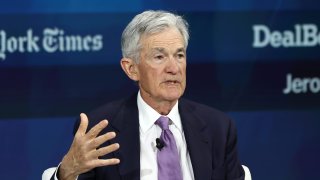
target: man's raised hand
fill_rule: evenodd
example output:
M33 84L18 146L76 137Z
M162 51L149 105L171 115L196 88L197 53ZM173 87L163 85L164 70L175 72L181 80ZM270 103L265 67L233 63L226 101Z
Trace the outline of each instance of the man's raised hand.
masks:
M97 148L102 144L107 141L112 139L116 136L115 132L109 132L99 136L98 135L108 124L108 120L103 120L93 127L86 133L88 125L88 118L85 113L81 113L80 116L81 121L78 129L75 135L71 146L68 152L64 157L61 163L59 170L58 179L61 180L76 180L77 176L90 170L96 167L106 166L110 165L114 165L120 163L120 160L116 158L108 159L100 159L98 158L119 149L119 144L115 143L105 147Z

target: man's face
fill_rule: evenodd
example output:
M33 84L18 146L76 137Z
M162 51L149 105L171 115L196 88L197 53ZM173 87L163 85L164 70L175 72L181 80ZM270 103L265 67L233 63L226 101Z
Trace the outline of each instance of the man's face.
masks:
M140 41L142 48L140 52L140 60L138 65L137 65L139 85L141 94L145 101L152 101L152 103L173 102L179 99L184 92L186 84L186 50L184 40L180 32L175 28L168 28L162 32L142 37Z

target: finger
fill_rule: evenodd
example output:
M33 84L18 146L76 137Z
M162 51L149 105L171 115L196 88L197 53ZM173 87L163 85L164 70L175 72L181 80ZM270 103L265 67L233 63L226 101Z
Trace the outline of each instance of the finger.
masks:
M103 130L106 126L107 128L108 122L107 120L103 120L101 121L96 125L92 128L90 130L87 134L87 135L89 138L93 138L97 136L102 130L102 128Z
M80 173L78 174L81 174L90 170L94 168L104 166L115 165L120 163L120 160L117 158L113 158L109 159L98 159L92 160L84 164L86 165L82 166L80 170L79 171Z
M89 146L92 148L96 148L105 142L110 140L114 138L115 136L116 138L116 133L114 132L109 132L104 134L100 136L99 136L91 141Z
M116 158L112 158L110 159L98 159L93 161L94 168L95 167L100 167L104 166L115 165L120 163L120 160Z
M88 119L86 115L87 114L81 113L80 116L80 124L78 129L75 135L79 134L80 135L85 135L88 125Z
M96 157L94 158L97 158L113 152L119 149L120 145L118 143L114 143L114 144L104 147L100 148L95 151L93 155Z

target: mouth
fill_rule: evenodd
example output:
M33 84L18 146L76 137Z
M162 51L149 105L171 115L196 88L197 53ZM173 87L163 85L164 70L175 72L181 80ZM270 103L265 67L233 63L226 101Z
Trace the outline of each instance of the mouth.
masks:
M176 80L168 80L164 82L166 85L176 85L180 84L180 81Z

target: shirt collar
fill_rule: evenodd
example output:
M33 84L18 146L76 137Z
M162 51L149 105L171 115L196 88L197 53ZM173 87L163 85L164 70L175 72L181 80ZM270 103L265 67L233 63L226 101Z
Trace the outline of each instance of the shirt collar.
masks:
M144 101L141 96L140 92L139 90L137 97L137 103L139 114L139 124L141 132L141 133L145 133L147 131L153 126L155 122L161 115ZM182 131L182 129L181 120L178 108L178 100L177 102L173 107L167 116L168 117L169 117L173 124L174 125L178 128L181 133Z

